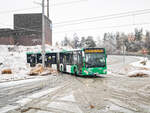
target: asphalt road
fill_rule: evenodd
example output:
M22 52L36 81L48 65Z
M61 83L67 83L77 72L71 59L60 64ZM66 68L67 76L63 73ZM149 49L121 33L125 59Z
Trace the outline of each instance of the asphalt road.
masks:
M123 57L125 56L121 56L111 55L113 56L108 56L108 71L111 71L113 73L118 74L116 73L121 74L127 74L126 69L128 68L129 64L135 62L139 60L139 59L133 56L127 56Z
M16 81L0 83L0 108L1 108L7 105L16 105L16 101L21 100L19 99L25 98L30 95L35 94L33 93L39 92L43 90L55 87L58 85L59 85L63 82L64 82L63 78L62 77L58 77L54 75L50 75L48 76L38 77L33 79L29 79Z

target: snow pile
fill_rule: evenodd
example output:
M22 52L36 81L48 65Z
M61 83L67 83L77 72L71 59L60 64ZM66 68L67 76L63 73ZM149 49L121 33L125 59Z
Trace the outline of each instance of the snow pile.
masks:
M8 81L21 79L25 79L26 75L27 76L26 74L28 70L27 66L26 65L26 55L24 51L23 53L24 49L25 48L15 46L1 45L0 48L0 65L1 63L0 68L0 82L4 81ZM6 69L11 69L12 73L13 74L1 74L2 70L6 70L4 69L8 70Z
M136 71L129 72L128 75L130 77L146 77L150 76L150 71L142 70L134 70Z
M31 75L37 75L41 74L44 70L44 66L43 68L42 64L37 64L39 65L36 65L36 67L32 68L30 71L29 75L33 76Z
M150 76L150 62L147 58L139 57L140 60L137 62L132 63L129 65L131 65L133 69L132 70L134 71L129 72L128 75L130 77L146 77Z
M1 70L7 68L8 68L12 69L13 73L16 73L21 72L21 73L25 71L27 69L26 64L26 54L24 52L16 51L12 52L0 50L1 51L3 52L3 55L0 56L0 61L2 64L0 67Z
M150 70L150 62L147 58L139 57L140 59L140 61L132 63L130 65L137 68L146 70ZM142 62L146 62L146 64L144 66Z

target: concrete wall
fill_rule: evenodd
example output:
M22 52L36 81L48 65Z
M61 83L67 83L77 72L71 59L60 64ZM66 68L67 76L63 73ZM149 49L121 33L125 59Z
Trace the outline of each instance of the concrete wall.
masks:
M14 29L23 29L28 31L29 32L31 33L27 34L27 33L23 36L18 37L17 35L17 40L19 40L19 43L22 45L26 44L33 45L31 44L35 45L35 43L34 42L36 41L30 41L32 42L26 43L20 41L23 40L25 41L25 39L21 39L23 38L26 38L27 40L27 36L30 40L30 38L34 38L32 39L35 40L35 37L36 36L32 36L29 34L33 34L36 35L37 39L38 38L37 40L42 40L42 14L40 13L36 13L34 14L18 14L14 15ZM51 45L52 45L52 31L51 26L52 22L45 16L45 43ZM30 32L34 31L33 32L33 33ZM37 44L39 44L38 42Z
M13 36L6 37L2 36L4 37L0 37L0 45L14 45L15 41L14 43L14 39Z
M35 13L31 14L14 14L14 29L25 29L23 28L30 30L41 31L42 29L42 14L40 13Z
M12 29L4 28L6 29L0 29L0 45L14 45L15 42L14 41L13 33L14 33Z
M45 38L46 44L52 45L52 23L45 15Z
M41 45L41 38L37 37L39 36L34 36L28 35L26 36L21 36L17 39L17 43L20 45L25 45L32 46L37 45Z

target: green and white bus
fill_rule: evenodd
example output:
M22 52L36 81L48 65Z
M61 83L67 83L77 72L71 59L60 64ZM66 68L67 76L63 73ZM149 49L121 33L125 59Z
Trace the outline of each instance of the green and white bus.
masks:
M59 71L62 72L70 73L76 75L92 75L107 74L107 62L106 64L107 57L106 53L105 48L85 48L77 50L64 51L60 52L59 55Z

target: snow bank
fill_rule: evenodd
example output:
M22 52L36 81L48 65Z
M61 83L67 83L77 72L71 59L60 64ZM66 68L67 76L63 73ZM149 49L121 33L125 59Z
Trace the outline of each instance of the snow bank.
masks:
M150 76L150 71L142 70L134 70L136 71L129 72L128 75L130 77L146 77Z
M147 58L139 57L137 58L141 59L137 62L136 62L129 64L131 65L133 69L132 70L134 71L128 72L128 76L131 77L146 77L150 76L150 62ZM142 62L146 62L146 63L144 66Z
M150 70L150 62L147 58L139 57L141 59L137 62L131 63L130 65L137 68L142 69ZM146 61L146 65L142 65L144 64L140 63L144 61Z

